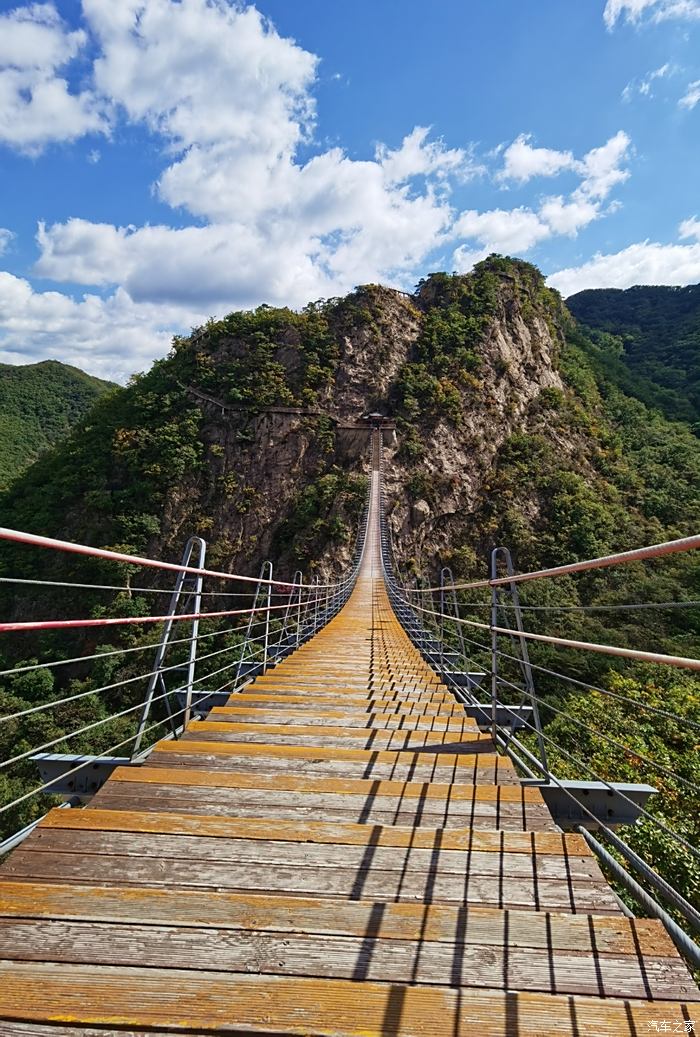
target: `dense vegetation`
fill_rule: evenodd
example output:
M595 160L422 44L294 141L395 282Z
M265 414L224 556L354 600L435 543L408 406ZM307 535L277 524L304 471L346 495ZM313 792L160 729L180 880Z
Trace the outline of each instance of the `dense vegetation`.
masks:
M589 328L594 345L600 348L600 359L609 374L625 392L662 411L667 417L696 424L700 422L700 284L682 287L638 286L627 290L609 289L582 291L566 301L573 315Z
M568 319L555 293L548 293L537 273L521 263L512 265L521 298L551 296L537 312L557 321L563 334L559 365L565 389L544 389L532 403L518 430L507 438L497 454L482 495L466 525L438 560L465 580L482 578L489 549L496 543L510 547L518 570L532 570L694 534L700 529L700 444L687 422L670 422L659 409L630 396L631 372L619 359L619 342L609 334L594 334ZM648 782L658 789L649 809L694 845L700 843L700 758L697 751L700 731L700 682L688 672L612 659L607 656L533 643L530 648L551 765L561 777ZM533 632L698 658L700 654L700 557L692 552L653 562L526 584L521 588L526 627ZM696 858L647 819L626 833L631 844L696 903L700 898L700 868ZM429 500L440 498L441 479L419 468L412 473L408 491ZM423 423L433 424L430 379L443 367L441 358L427 368L420 412ZM475 664L490 667L481 630L462 629ZM477 593L462 594L466 615L480 623L488 617L487 598ZM511 660L500 661L505 679L518 680L521 673ZM468 398L463 396L456 410L466 413ZM535 751L534 737L523 737ZM513 652L505 638L501 650ZM458 643L455 627L449 637Z
M420 575L448 563L458 578L483 577L489 550L497 542L510 546L518 570L531 569L697 533L700 528L700 443L689 425L695 404L673 372L692 357L692 306L679 315L677 341L670 318L658 350L646 332L647 311L637 324L626 314L627 337L600 318L594 331L573 323L560 299L529 264L493 256L467 277L432 274L402 306L419 329L397 364L385 401L368 398L368 406L387 405L396 418L399 436L398 467L407 501L424 498L451 530L447 546L437 519L426 536L423 557L402 557ZM122 392L101 399L81 428L21 477L3 502L6 523L133 552L172 553L184 529L209 539L213 565L258 568L264 540L283 577L332 548L349 548L366 483L339 462L334 422L328 417L340 383L353 377L350 360L341 361L343 337L375 343L379 362L390 363L384 290L371 285L344 299L310 306L300 313L263 307L208 324ZM658 789L651 809L693 843L700 836L698 737L700 733L700 686L688 672L621 662L605 656L539 645L531 651L551 759L561 776L647 781ZM656 562L527 585L522 594L530 630L696 657L700 646L699 558L691 553ZM97 665L39 669L0 681L0 709L3 713L67 694L78 694L143 673L149 653L108 657ZM16 753L139 700L144 684L134 680L133 691L86 695L55 713L50 723L33 714L0 730L0 751ZM447 428L463 450L478 453L506 417L509 431L486 466L480 491L460 514L439 507L454 489L449 477L430 464L430 436ZM505 362L490 337L495 326L506 338L524 325L534 341L543 338L562 380L537 392L523 412L503 387L517 384L517 355ZM39 601L18 592L13 611L18 618L63 613L141 615L153 610L153 599L139 592L83 592L79 602L57 589ZM66 578L130 587L136 574L128 567L75 560L57 563L17 547L0 555L0 574ZM627 834L635 846L691 898L700 897L700 872L692 856L647 820ZM300 408L285 465L300 464L293 492L264 489L277 470L267 466L278 442L259 412L275 408ZM151 644L154 634L132 627L106 641L63 636L60 657ZM57 658L57 637L24 638L0 659L0 666ZM131 715L56 749L110 748L133 729ZM14 768L0 792L5 800L32 786L33 766ZM8 831L35 815L42 806L31 800L6 819ZM475 663L487 664L481 632L466 633ZM478 622L487 618L485 597L463 595ZM239 636L233 632L218 644L235 646ZM507 659L504 676L519 676ZM483 438L470 440L476 423Z
M0 489L4 488L43 452L62 437L85 416L98 398L116 387L111 383L91 376L75 368L53 361L45 361L34 364L21 366L0 365Z

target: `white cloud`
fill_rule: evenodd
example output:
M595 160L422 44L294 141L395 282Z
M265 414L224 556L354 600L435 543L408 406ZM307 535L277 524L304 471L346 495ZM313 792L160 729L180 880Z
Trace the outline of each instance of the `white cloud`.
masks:
M625 131L619 131L602 146L591 150L578 160L570 151L561 151L545 148L532 148L526 135L521 135L503 152L504 164L496 178L502 180L513 180L523 184L535 176L554 176L564 171L574 171L582 178L576 196L582 198L603 200L616 184L624 182L629 176L629 172L621 166L629 154L631 142Z
M700 101L700 80L696 80L688 84L685 95L679 100L679 106L692 110Z
M558 151L553 149L532 147L530 135L522 134L507 147L503 153L504 167L497 177L504 180L511 179L523 184L535 176L554 176L565 170L576 169L578 165L571 151Z
M342 294L359 282L382 281L410 286L431 254L450 245L461 268L490 251L523 253L555 234L572 235L601 215L611 190L626 179L630 139L622 132L578 159L570 152L536 146L523 134L504 149L500 179L524 184L535 176L551 177L568 170L578 184L569 194L546 197L530 207L455 212L451 189L484 172L469 146L451 148L422 126L413 127L394 148L380 143L367 159L350 158L341 148L322 149L314 140L314 95L319 58L282 36L253 8L222 0L82 0L86 31L69 32L49 5L10 15L14 29L45 34L17 44L16 55L37 62L41 77L97 120L80 128L58 120L53 138L35 128L32 147L97 128L106 131L122 122L144 125L157 139L166 158L154 189L162 202L184 211L183 226L116 226L77 218L39 227L37 274L53 281L90 286L110 295L88 294L78 300L57 292L35 293L25 281L5 274L6 309L0 313L0 336L12 354L52 349L81 366L106 373L108 342L124 370L140 366L164 345L172 330L181 331L213 314L266 302L295 306L317 297ZM59 74L66 62L94 55L88 89L74 95ZM100 157L94 148L86 160Z
M545 199L540 208L540 217L551 229L554 233L573 236L581 229L601 215L599 206L594 202L584 197L578 197L568 202L561 196L555 196Z
M559 290L565 297L587 288L615 287L626 288L639 284L651 284L672 285L695 283L700 281L700 242L690 245L664 244L646 241L634 244L616 253L608 254L598 254L581 266L562 269L547 278L549 284Z
M607 0L604 12L604 22L611 31L619 20L634 24L639 23L645 15L649 15L651 21L658 23L664 21L676 19L681 20L700 20L700 0Z
M106 299L87 294L78 302L59 292L35 292L27 281L6 272L0 272L0 360L12 363L23 363L54 358L84 368L104 377L123 381L135 370L148 366L155 357L166 353L173 332L185 329L198 322L182 308L165 319L161 307L136 305L121 288Z
M542 241L554 235L574 236L583 228L614 208L610 205L604 210L603 205L614 187L626 181L630 174L623 164L630 154L631 142L626 132L620 131L601 146L590 150L579 160L572 153L531 147L526 136L521 136L504 151L504 165L496 178L524 181L538 175L553 176L565 170L574 171L580 179L578 185L568 197L559 195L542 198L538 209L522 207L507 210L469 211L461 214L452 228L451 235L463 236L469 240L454 251L453 261L457 269L466 270L492 251L517 255L526 252Z
M91 90L71 94L68 81L57 73L84 49L88 38L83 31L67 31L52 4L34 4L0 16L0 142L30 154L38 154L48 143L73 140L90 132L106 132L107 126L102 105Z
M6 252L16 235L11 230L4 228L0 228L0 255Z
M634 94L638 94L644 97L651 98L654 96L653 91L653 85L656 80L662 79L673 73L674 68L668 61L658 68L649 72L640 79L631 80L625 87L622 92L622 99L629 102Z
M700 242L700 221L696 215L681 222L679 226L679 237L682 239L696 238Z
M476 240L491 251L514 253L525 252L552 233L550 229L532 210L522 208L508 210L497 209L483 212L471 211L463 212L452 229L456 236Z

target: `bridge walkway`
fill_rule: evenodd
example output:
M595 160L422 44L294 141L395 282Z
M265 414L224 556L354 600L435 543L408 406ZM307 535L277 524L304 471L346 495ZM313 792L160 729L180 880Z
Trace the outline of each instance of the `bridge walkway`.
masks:
M0 870L0 1034L206 1033L217 1032L317 1035L595 1035L646 1034L665 1022L700 1028L699 992L660 922L626 918L581 836L558 832L537 789L522 787L509 759L500 757L414 648L391 610L382 579L379 534L379 473L374 472L367 542L356 587L343 611L303 647L174 741L161 741L143 767L118 769L84 810L54 810Z

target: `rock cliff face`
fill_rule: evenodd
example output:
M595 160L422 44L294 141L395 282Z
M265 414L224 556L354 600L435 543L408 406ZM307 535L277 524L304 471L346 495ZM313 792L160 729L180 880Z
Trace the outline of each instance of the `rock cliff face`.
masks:
M529 264L492 259L464 277L430 276L412 296L378 286L364 286L344 299L311 306L300 314L266 308L207 324L187 339L177 341L171 355L98 410L67 444L31 471L4 503L9 522L40 532L172 557L189 533L202 534L210 543L211 563L253 573L262 559L271 556L282 576L300 565L327 576L350 558L356 519L363 503L368 437L362 415L376 410L396 422L388 454L387 485L393 526L403 561L442 555L487 491L489 474L502 443L530 421L531 409L544 393L564 389L556 366L563 341L561 302Z
M416 459L407 459L400 434L387 465L387 492L391 510L390 522L402 561L413 559L419 571L434 571L437 556L445 557L458 531L461 535L488 488L488 479L500 449L515 431L529 426L531 408L545 390L564 390L557 365L563 339L562 326L551 318L559 311L556 296L546 294L538 277L530 280L531 270L520 268L521 277L504 276L498 280L496 304L475 351L478 357L477 378L459 387L459 400L449 413L416 416L414 425L420 436L421 448ZM428 308L429 293L424 290L420 301ZM430 501L420 495L423 486Z

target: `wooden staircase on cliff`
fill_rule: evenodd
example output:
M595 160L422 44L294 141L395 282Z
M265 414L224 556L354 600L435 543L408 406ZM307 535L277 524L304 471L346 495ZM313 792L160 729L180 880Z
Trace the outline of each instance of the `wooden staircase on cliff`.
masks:
M582 837L558 831L537 788L521 786L512 764L477 727L421 658L392 612L381 575L377 476L375 472L367 543L356 588L342 612L304 646L188 730L180 741L161 741L142 768L120 768L84 810L54 810L0 869L0 1033L57 1034L216 1032L316 1035L595 1035L647 1034L663 1022L700 1030L699 992L660 922L626 918Z

